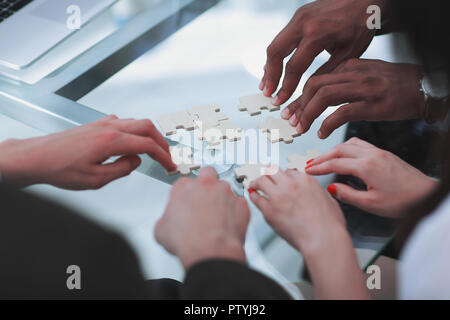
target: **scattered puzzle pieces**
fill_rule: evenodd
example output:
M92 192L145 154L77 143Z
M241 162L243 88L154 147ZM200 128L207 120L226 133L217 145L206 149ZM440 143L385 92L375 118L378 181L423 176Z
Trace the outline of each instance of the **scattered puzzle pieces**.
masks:
M256 115L261 114L262 110L265 109L271 112L274 111L280 110L280 107L272 104L272 98L264 96L263 94L256 94L254 95L244 96L239 99L240 103L238 107L240 111L248 111L251 116L255 116Z
M296 131L296 128L291 126L288 121L280 118L275 118L270 116L263 122L257 126L264 132L268 132L268 139L273 143L283 141L288 144L293 142L293 138L300 136L301 134Z
M166 136L174 134L177 132L177 129L184 129L190 131L195 129L195 122L196 118L190 114L187 110L182 110L184 111L179 111L163 115L160 116L156 119L159 125Z
M308 150L306 156L301 156L297 154L289 155L287 158L288 163L286 167L288 168L286 169L295 169L301 172L305 172L306 162L319 156L320 156L320 152L316 150Z
M200 169L201 165L195 162L192 157L192 152L191 148L187 147L172 147L170 151L171 153L173 162L177 165L177 170L168 174L171 175L179 173L184 176L189 175L193 170Z
M234 170L236 178L239 179L244 179L243 183L244 189L248 189L251 182L257 179L261 176L265 174L265 170L270 166L266 164L248 164L242 167L238 168Z
M197 126L200 130L197 136L199 140L205 140L209 146L215 146L220 144L222 140L227 139L230 141L237 141L241 139L242 132L242 128L239 127L232 124L231 120L223 120L216 125L206 122L197 122Z

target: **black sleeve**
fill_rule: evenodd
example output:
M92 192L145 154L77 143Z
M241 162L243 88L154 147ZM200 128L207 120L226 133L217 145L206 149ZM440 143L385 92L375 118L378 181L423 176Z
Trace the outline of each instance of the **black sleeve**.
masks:
M145 298L147 294L145 283L136 257L129 245L118 235L99 226L67 209L22 192L0 188L0 299L94 299ZM67 273L67 268L72 265L79 266L81 273L81 290L68 290L67 280L73 273Z
M200 263L187 272L185 285L170 280L144 281L137 258L132 249L122 237L115 233L103 228L73 212L65 208L28 194L0 187L0 299L180 299L290 299L287 293L273 281L241 264L225 260L213 260ZM67 273L67 268L72 265L80 266L81 274L81 290L68 290L67 279L72 275Z
M229 260L212 260L202 262L194 266L187 272L184 284L180 291L180 298L187 300L205 299L216 300L288 300L293 299L279 285L272 280L261 274L240 263Z

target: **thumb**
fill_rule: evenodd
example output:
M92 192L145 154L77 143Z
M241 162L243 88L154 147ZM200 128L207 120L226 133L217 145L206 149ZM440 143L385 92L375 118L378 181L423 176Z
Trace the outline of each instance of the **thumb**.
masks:
M369 203L369 191L363 191L357 190L345 184L339 183L336 183L329 185L327 189L330 194L337 199L345 203L353 205L359 208L364 209L368 207Z
M108 183L115 180L128 175L136 169L138 168L141 163L140 157L136 155L127 155L118 159L112 163L110 163L103 165L102 174L104 177L104 184Z

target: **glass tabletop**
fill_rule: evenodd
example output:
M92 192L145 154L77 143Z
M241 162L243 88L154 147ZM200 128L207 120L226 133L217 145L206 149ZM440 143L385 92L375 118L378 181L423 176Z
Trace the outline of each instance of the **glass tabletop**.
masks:
M237 110L238 97L258 92L257 87L263 71L266 47L291 18L296 9L307 1L289 0L282 1L262 0L169 0L165 1L121 0L102 14L100 19L87 26L94 30L102 27L102 37L82 52L76 52L70 60L40 79L36 74L45 74L50 69L36 68L32 83L27 83L3 74L0 79L0 112L6 115L45 132L55 132L98 119L107 114L115 114L121 117L148 118L152 119L164 113L212 103L218 104L234 123L248 130L255 128L269 113L254 118ZM371 264L390 241L392 232L387 221L343 207L355 247L367 250L361 260L362 269ZM252 220L247 251L255 266L270 265L282 277L292 279L278 266L276 256L268 254L269 248L279 239L252 205ZM341 128L323 142L316 137L317 126L334 109L330 108L314 124L310 131L290 144L278 144L270 151L276 153L279 166L285 168L287 155L295 153L303 154L312 149L325 152L345 139L346 127ZM384 36L375 40L364 56L393 61L389 37ZM146 157L138 171L166 183L173 183L177 178L169 178L162 169ZM248 197L234 177L232 168L243 164L247 158L242 161L228 161L224 163L223 178L236 185L242 196ZM66 52L83 37L83 28L76 37L71 37L50 51L50 55L63 57L58 50ZM323 51L304 76L294 97L298 97L305 82L318 66L326 62L329 56ZM199 147L188 143L196 140L192 133L182 133L172 139L192 147L205 153L204 143ZM227 152L230 144L245 148L245 138L236 143L225 143L219 153ZM333 181L334 176L326 176L318 179L325 186ZM270 113L276 117L280 113Z

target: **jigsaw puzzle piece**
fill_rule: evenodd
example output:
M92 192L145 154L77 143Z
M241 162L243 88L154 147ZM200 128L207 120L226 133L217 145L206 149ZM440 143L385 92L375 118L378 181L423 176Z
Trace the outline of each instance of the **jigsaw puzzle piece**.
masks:
M191 148L187 147L179 148L181 147L172 147L170 151L171 153L173 162L177 165L177 170L168 174L173 175L179 173L184 176L189 175L193 170L200 169L201 165L195 161L192 157L192 152Z
M219 122L224 120L228 120L228 116L220 111L220 107L219 106L215 104L210 104L212 105L209 105L197 107L192 108L188 110L189 114L195 118L197 120L199 120L210 123L214 125L218 124Z
M264 122L259 124L258 127L264 132L268 132L268 139L273 143L283 141L288 144L293 142L293 138L300 136L301 134L296 131L296 128L291 126L288 121L280 118L276 118L269 116Z
M276 106L272 104L272 98L264 96L263 94L257 94L253 95L245 96L239 99L240 103L238 107L240 111L248 111L251 116L255 116L256 115L261 114L262 110L265 109L271 112L274 111L280 110L280 106Z
M243 185L245 189L249 189L250 183L265 174L265 170L270 166L267 164L246 164L245 166L238 168L235 169L234 172L237 179L244 179L243 184Z
M235 125L229 120L224 120L219 123L219 128L224 134L223 139L227 139L231 142L240 140L242 136L242 128Z
M237 141L241 139L242 132L242 128L239 127L232 124L231 120L223 120L216 125L211 122L197 122L197 127L200 129L197 135L198 139L203 141L207 141L209 146L215 146L220 144L222 140L227 139L230 141Z
M316 150L308 150L306 156L301 156L297 154L293 154L288 156L287 159L288 163L286 167L288 168L286 169L293 169L297 170L301 172L305 172L306 162L319 156L320 156L320 152Z
M195 118L187 110L179 111L159 116L156 120L162 130L166 136L175 134L177 131L177 129L184 129L190 131L195 129Z

